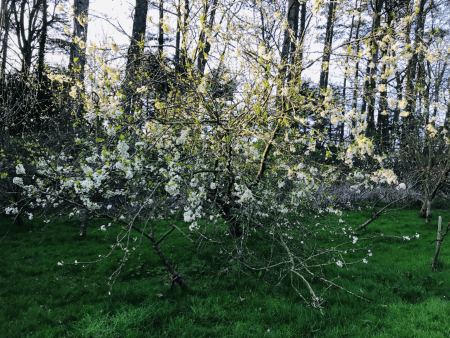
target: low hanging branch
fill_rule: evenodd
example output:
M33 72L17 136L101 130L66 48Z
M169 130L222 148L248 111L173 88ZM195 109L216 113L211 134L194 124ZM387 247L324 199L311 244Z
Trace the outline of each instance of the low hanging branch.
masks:
M356 230L362 230L366 228L367 226L368 225L381 216L387 208L396 203L406 198L407 196L403 197L402 197L390 203L381 209L376 213L368 220L357 228Z

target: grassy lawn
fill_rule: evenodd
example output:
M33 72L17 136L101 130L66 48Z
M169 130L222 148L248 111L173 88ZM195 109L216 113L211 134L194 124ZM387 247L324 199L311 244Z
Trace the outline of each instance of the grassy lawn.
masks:
M180 270L189 284L189 290L170 289L169 276L147 240L133 254L133 260L125 266L110 295L107 279L117 268L122 252L116 252L101 263L57 266L57 262L92 261L108 253L117 233L100 231L101 220L91 221L86 238L77 237L79 222L75 220L65 220L52 224L43 231L45 224L38 220L26 221L22 227L13 226L8 218L0 218L0 299L0 337L425 337L450 337L450 237L443 243L440 257L441 265L438 272L431 272L430 265L434 254L437 223L437 215L443 216L443 227L450 221L450 211L434 211L431 223L427 225L424 220L417 217L418 211L410 209L393 212L369 225L365 233L369 235L385 234L398 236L420 234L420 238L409 241L387 238L373 240L371 248L373 255L367 264L358 264L341 269L335 267L340 277L337 283L373 301L366 302L335 288L326 293L323 314L305 305L288 284L277 287L270 286L251 276L234 271L219 274L222 258L212 247L196 253L196 247L174 233L163 246L167 251L170 260L179 263ZM368 212L345 212L342 218L355 227L369 218Z

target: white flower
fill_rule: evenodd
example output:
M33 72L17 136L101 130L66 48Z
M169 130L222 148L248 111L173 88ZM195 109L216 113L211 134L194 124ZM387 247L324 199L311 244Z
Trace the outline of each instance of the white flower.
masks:
M32 213L28 213L28 217L30 221L31 220L33 219L33 214Z
M20 175L20 174L24 174L26 173L25 170L24 166L22 164L18 164L16 167L16 173Z
M75 260L74 263L76 266L78 264L77 260Z
M403 189L402 190L406 189L406 187L405 183L400 183L397 188L397 190Z
M197 93L206 94L207 94L206 87L206 85L203 81L197 88Z
M129 179L133 178L133 174L131 170L127 170L126 169L125 174L126 172L125 179Z
M343 262L340 260L339 259L336 263L337 266L341 268L343 267Z
M400 101L398 101L398 108L400 109L404 109L406 107L407 103L408 102L404 99Z
M108 211L109 210L113 207L112 206L111 204L107 206Z
M345 223L345 221L341 219L339 219L339 223ZM345 228L344 227L344 229L345 229Z
M258 48L258 54L261 58L262 57L265 55L265 47L264 45L260 45Z
M362 261L363 263L367 264L368 262L368 260L364 258Z
M148 88L145 86L143 86L139 88L135 91L138 93L141 93L146 92Z
M410 240L410 237L408 236L403 236L403 239L406 240Z
M15 177L13 179L13 184L19 185L22 186L23 184L23 180L21 179L23 178Z
M106 229L105 225L102 225L100 228L101 231L106 231Z
M378 91L383 92L387 91L386 90L386 85L384 84L382 84L378 86Z
M353 237L352 243L355 244L356 244L357 240L358 242L358 237L354 236Z
M189 230L192 231L198 230L199 226L198 227L197 222L193 222L189 227Z
M420 235L417 233L416 234L414 237L419 238Z
M78 98L77 97L77 88L76 86L72 86L71 89L70 93L69 91L69 96L70 96L74 99Z
M120 140L117 145L117 148L119 152L122 157L127 158L129 156L128 151L129 147L125 141Z
M16 214L18 213L18 209L17 208L7 207L5 210L6 214Z
M57 264L58 266L62 266L63 264L63 262L58 262Z
M216 190L217 184L215 182L211 182L210 189L214 190L215 188Z

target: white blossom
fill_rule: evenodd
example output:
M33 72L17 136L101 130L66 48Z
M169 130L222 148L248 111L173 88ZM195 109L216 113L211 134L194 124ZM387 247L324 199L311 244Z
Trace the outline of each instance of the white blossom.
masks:
M24 175L26 173L25 170L24 166L22 164L18 164L16 167L16 173L19 175Z

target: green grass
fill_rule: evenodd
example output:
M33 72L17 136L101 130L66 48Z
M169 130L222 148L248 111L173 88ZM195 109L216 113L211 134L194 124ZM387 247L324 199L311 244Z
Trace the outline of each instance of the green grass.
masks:
M439 272L431 272L430 265L436 246L430 242L436 238L437 215L442 215L444 226L450 221L450 210L434 211L430 225L416 216L419 210L401 210L389 214L369 225L365 232L368 236L381 234L398 236L420 234L420 239L408 241L388 238L374 240L370 248L373 253L368 264L358 264L345 269L334 268L340 274L339 284L360 295L373 300L369 304L338 289L331 289L325 295L323 314L305 305L288 284L275 287L263 283L255 277L234 271L227 274L217 273L224 259L213 248L197 253L196 247L174 233L163 246L170 260L179 264L180 270L189 284L189 290L170 289L168 274L147 241L133 253L132 260L125 266L110 295L107 279L116 268L122 252L117 252L99 264L58 266L56 262L91 261L107 253L116 235L115 230L100 232L101 220L91 221L86 238L77 237L78 221L62 220L41 231L44 225L40 220L27 221L20 227L11 224L10 219L0 218L1 257L0 262L0 337L428 337L450 337L450 237L442 245ZM355 227L367 219L369 213L362 212L345 212L342 218Z

